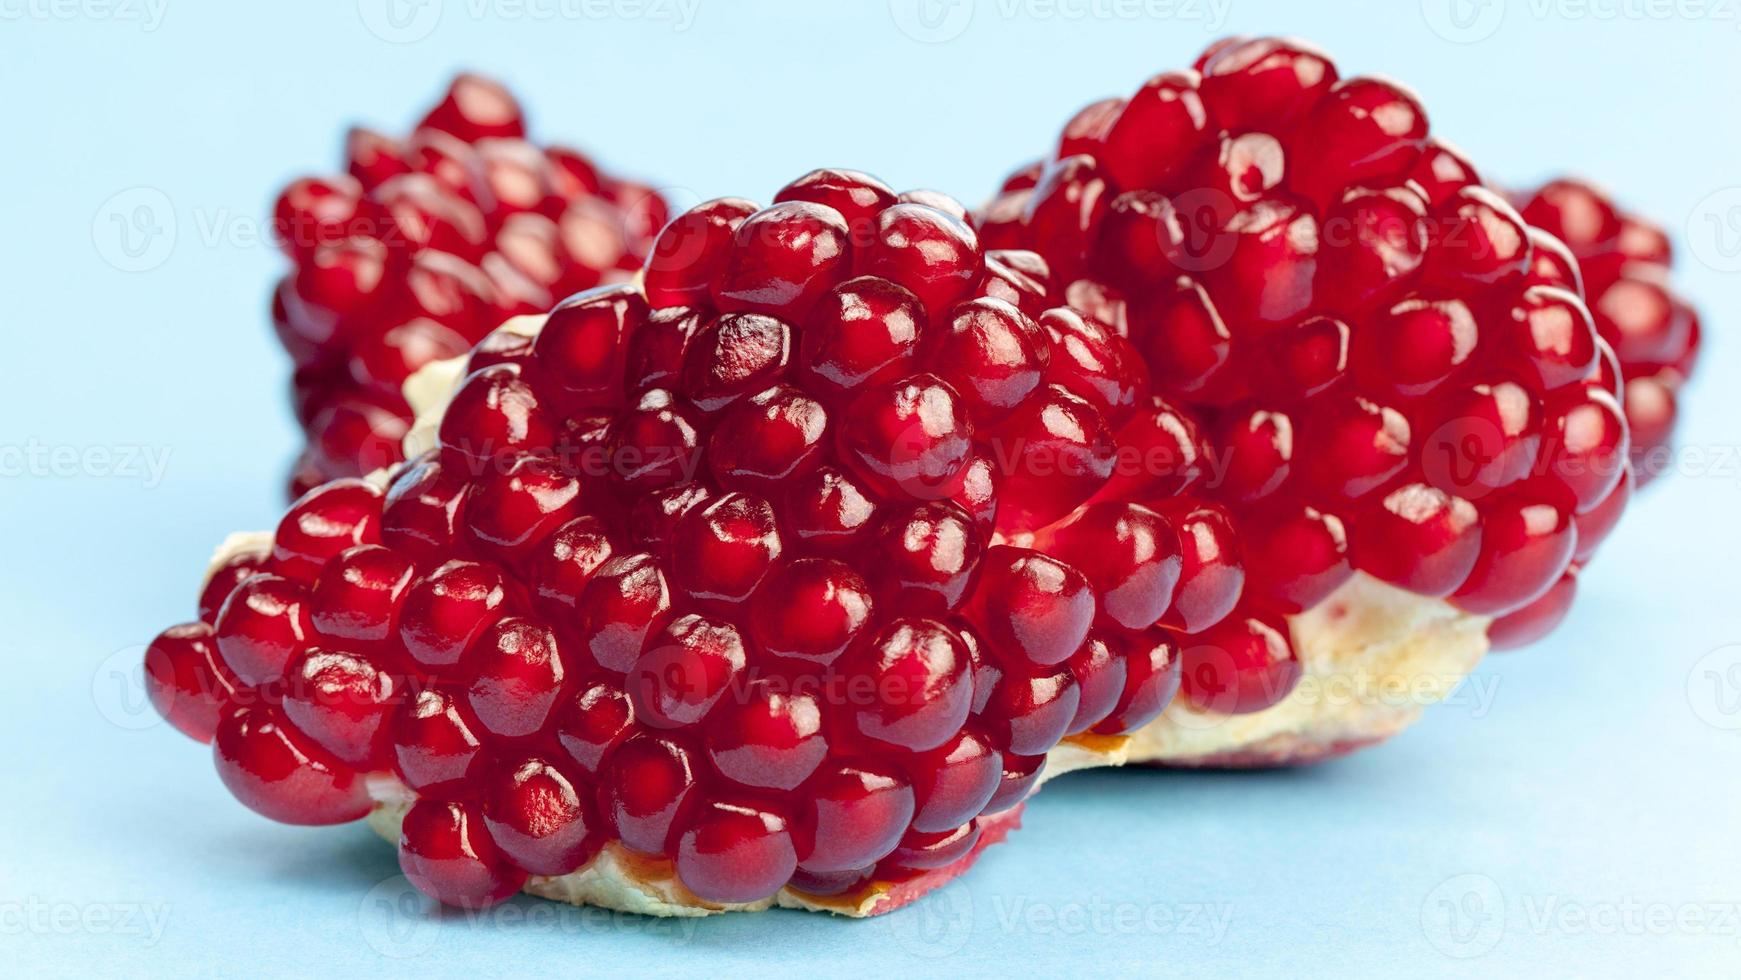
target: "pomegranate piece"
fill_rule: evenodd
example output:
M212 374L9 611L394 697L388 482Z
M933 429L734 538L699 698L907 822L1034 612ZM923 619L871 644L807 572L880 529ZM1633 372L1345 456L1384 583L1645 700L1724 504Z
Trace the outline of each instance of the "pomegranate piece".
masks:
M525 112L511 93L495 80L462 73L404 140L357 127L346 140L346 174L301 178L288 185L274 204L273 231L292 264L273 300L280 338L299 365L336 366L336 370L298 371L294 388L298 404L338 404L361 394L397 401L404 380L430 361L460 355L512 314L543 312L564 295L626 278L640 263L665 217L665 204L655 193L601 173L579 152L529 143ZM397 461L408 415L393 426L310 414L301 416L311 448L294 481L296 494L333 477L361 476ZM620 358L619 338L608 338L598 350Z

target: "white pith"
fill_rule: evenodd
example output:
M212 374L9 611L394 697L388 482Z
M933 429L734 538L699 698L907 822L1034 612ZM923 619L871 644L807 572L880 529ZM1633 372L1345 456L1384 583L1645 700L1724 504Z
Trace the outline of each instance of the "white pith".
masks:
M1445 698L1486 653L1488 619L1358 574L1325 601L1288 621L1293 642L1304 668L1300 684L1276 705L1253 713L1233 715L1195 710L1179 697L1160 718L1127 737L1070 739L1049 751L1041 782L1076 769L1146 763L1180 766L1273 765L1313 761L1346 749L1390 737L1416 720L1427 705ZM659 916L694 916L785 907L860 917L890 910L888 887L879 882L848 896L818 899L786 888L767 900L739 905L708 904L687 891L664 864L639 857L611 843L587 867L563 876L530 878L525 892L560 901ZM429 363L405 381L404 394L416 417L402 444L407 460L433 448L444 408L464 377L465 357ZM382 838L397 842L400 823L415 794L391 775L371 774L368 786L376 804L367 821ZM230 534L213 555L211 571L233 555L270 549L270 531ZM544 323L543 316L519 316L498 329L535 337ZM385 488L393 472L391 468L368 474L367 481Z

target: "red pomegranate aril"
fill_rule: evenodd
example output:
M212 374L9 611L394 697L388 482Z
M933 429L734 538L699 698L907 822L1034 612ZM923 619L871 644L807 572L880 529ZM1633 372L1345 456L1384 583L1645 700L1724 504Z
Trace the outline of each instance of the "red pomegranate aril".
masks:
M1211 449L1192 416L1156 398L1152 405L1141 412L1116 433L1116 453L1113 474L1097 495L1095 500L1149 500L1176 496L1202 479Z
M1047 365L1045 339L1037 326L1015 307L1000 300L981 298L957 305L932 333L929 345L941 376L964 399L974 423L981 426L1002 417L1026 400L1038 388Z
M1590 509L1603 499L1620 480L1628 457L1629 437L1622 410L1610 393L1581 387L1549 402L1547 420L1544 426L1544 463L1548 473L1570 489L1576 499L1576 510L1580 512Z
M1199 229L1189 226L1174 200L1156 191L1131 190L1114 197L1108 205L1091 258L1110 280L1134 290L1156 289L1163 292L1181 269L1198 269L1187 246L1188 236ZM1157 361L1154 369L1182 376L1190 374L1193 365L1172 365ZM1187 208L1202 203L1200 194L1180 200ZM1082 309L1092 316L1093 309ZM1195 320L1184 326L1196 326ZM1188 334L1182 327L1177 332ZM1079 310L1087 305L1078 303Z
M1490 492L1510 485L1534 473L1541 446L1541 410L1534 396L1517 382L1504 381L1476 384L1451 397L1444 405L1444 412L1422 446L1422 464L1429 482L1445 491L1476 500Z
M580 504L581 482L548 457L521 455L502 458L473 484L465 516L471 538L485 554L513 566L529 560L536 546L574 515Z
M856 273L878 276L896 283L913 293L930 317L937 318L947 309L968 296L979 275L982 256L975 232L963 222L949 214L921 204L896 204L878 213L871 243L855 252Z
M246 579L234 590L221 608L214 627L215 643L224 664L246 686L259 686L282 678L289 663L313 636L308 607L308 591L303 585L277 575L262 573Z
M1406 175L1415 163L1423 146L1428 126L1426 116L1414 94L1392 83L1368 77L1338 80L1308 112L1292 135L1293 182L1303 193L1320 202L1334 201L1338 191L1348 186L1375 185Z
M1245 579L1244 562L1239 538L1230 514L1220 505L1186 499L1170 502L1160 511L1171 523L1178 536L1181 559L1181 571L1171 607L1162 622L1166 625L1188 633L1201 631L1226 617L1233 609L1243 592Z
M1292 615L1313 608L1354 575L1348 557L1347 533L1340 517L1308 506L1284 504L1277 508L1243 523L1247 576L1245 597L1254 604Z
M1410 179L1425 192L1429 204L1437 205L1464 187L1483 182L1473 166L1457 149L1437 138L1429 138L1410 175Z
M967 857L978 843L981 835L981 827L976 819L955 828L938 833L925 833L910 831L902 837L900 843L884 860L883 866L904 871L924 871L945 868Z
M1509 339L1544 390L1551 390L1582 380L1598 363L1598 338L1589 312L1575 293L1553 287L1537 286L1526 290L1510 310Z
M378 543L382 502L380 492L362 481L348 479L334 481L315 488L294 503L275 531L273 549L273 570L279 574L306 584L311 584L325 562L354 545Z
M383 543L420 561L433 560L445 554L454 542L469 486L463 465L457 465L457 458L445 458L435 452L430 452L407 464L394 478L385 495L380 536Z
M746 666L746 649L736 627L731 623L690 613L673 621L660 634L649 639L646 648L629 673L626 688L635 709L637 720L649 726L664 729L690 728L700 723L723 697L733 690Z
M1099 150L1108 174L1122 187L1159 187L1191 161L1207 130L1209 116L1198 90L1198 78L1189 73L1167 72L1149 79L1111 120ZM1096 152L1085 147L1083 152Z
M1329 317L1313 317L1284 332L1278 339L1273 360L1269 366L1267 387L1280 397L1302 400L1322 393L1346 375L1350 362L1351 330L1345 322Z
M153 640L145 653L143 678L146 693L154 709L177 730L199 742L209 744L224 712L241 685L218 655L211 625L199 622L170 627Z
M722 272L729 257L735 229L759 208L754 203L739 198L721 198L706 202L678 216L660 232L645 262L645 291L649 303L656 307L704 305L709 299L712 282Z
M1181 661L1179 647L1169 632L1156 629L1131 637L1129 642L1124 689L1111 713L1092 729L1096 733L1114 735L1129 733L1158 718L1172 701L1181 684Z
M1275 493L1289 477L1294 456L1294 430L1291 418L1284 412L1254 408L1225 418L1219 442L1224 457L1218 488L1225 497L1238 503L1249 504Z
M891 768L860 762L831 765L804 787L802 807L798 812L798 864L811 874L849 871L870 866L893 851L915 817L915 790L906 777Z
M676 566L676 585L694 600L705 603L736 604L747 600L781 554L782 544L773 507L760 497L732 492L688 512L676 527L671 546L687 559Z
M676 848L675 864L678 877L691 892L705 901L724 903L752 902L770 897L795 873L797 860L788 819L782 814L757 803L708 800L684 818Z
M973 693L968 651L960 638L939 621L900 617L889 622L870 643L850 653L838 666L850 692L856 692L849 712L852 729L865 738L915 752L936 748L958 731L968 715Z
M713 298L718 309L725 311L746 310L794 320L802 317L819 297L847 275L851 259L849 241L851 232L841 213L826 205L793 201L774 205L752 215L736 227L731 252L720 277L713 283Z
M578 611L581 594L597 570L613 556L615 549L604 522L592 515L583 515L565 523L543 541L531 574L535 599L549 614L558 619L573 615Z
M489 835L499 849L521 870L537 875L563 875L577 870L591 860L602 843L602 827L593 810L590 785L575 781L548 760L532 757L502 768L483 800L482 815Z
M693 339L686 353L682 376L682 391L703 412L715 412L743 396L755 393L775 382L786 371L791 355L791 330L784 321L760 313L738 312L724 314L702 328Z
M387 548L377 545L361 545L345 551L327 564L316 577L310 598L310 621L314 629L327 639L365 644L377 644L387 641L395 633L399 610L415 575L415 568L409 559Z
M1244 206L1227 218L1212 241L1213 254L1226 256L1222 261L1208 264L1204 275L1220 311L1236 334L1243 330L1265 331L1288 324L1312 307L1321 245L1320 227L1308 203L1286 194L1272 194Z
M1451 594L1467 580L1481 550L1482 529L1476 509L1469 501L1418 482L1404 485L1372 504L1353 526L1352 553L1354 567L1421 595L1439 597Z
M915 756L907 763L917 804L911 820L911 829L923 833L938 833L950 831L969 821L983 809L997 789L1002 779L1002 755L985 735L971 725L941 746Z
M836 468L824 466L793 479L788 486L781 515L783 526L796 545L824 553L846 552L863 538L867 528L872 527L878 514L877 505L865 491L847 475Z
M735 404L722 413L708 442L707 454L711 471L723 487L772 489L816 466L826 451L824 437L827 431L828 414L821 404L791 387L781 384Z
M1003 753L1003 767L998 788L981 812L981 816L988 816L1009 810L1023 802L1037 786L1047 760L1046 755L1039 755L1023 757L1008 753ZM937 850L943 850L943 842L939 841ZM973 825L977 831L977 820Z
M1462 189L1433 211L1433 231L1425 275L1436 282L1450 286L1490 286L1513 281L1521 277L1530 266L1531 244L1523 219L1501 197L1484 187L1473 186Z
M897 195L891 188L873 176L858 171L826 168L812 171L786 185L773 198L776 205L790 201L804 201L832 208L841 215L850 229L849 241L854 247L869 243L873 234L877 215L884 209L897 203Z
M1180 658L1182 666L1182 694L1194 708L1225 714L1246 714L1272 706L1288 695L1297 684L1304 669L1288 638L1286 622L1252 616L1230 618L1186 640Z
M1128 676L1128 655L1122 641L1092 633L1086 642L1066 663L1079 693L1077 707L1065 731L1066 736L1088 731L1112 713L1123 693Z
M507 595L503 573L491 565L455 559L444 564L413 584L401 608L398 639L411 659L426 669L439 672L456 666L480 636L504 614Z
M706 751L716 770L726 778L746 787L792 791L811 776L829 754L821 702L813 693L795 689L782 679L762 678L741 686L722 702L709 721L706 737Z
M607 680L594 680L584 684L558 711L555 722L555 737L571 759L588 775L596 775L606 754L633 732L633 707L621 688Z
M1121 423L1137 409L1141 397L1149 388L1149 372L1140 355L1129 341L1097 322L1067 308L1056 308L1042 312L1036 325L1048 335L1052 348L1046 379L1047 383L1059 386L1094 406L1111 425Z
M981 715L981 721L996 744L1015 755L1037 755L1045 753L1060 741L1070 728L1080 703L1080 693L1073 673L1067 663L1046 667L1006 663L1006 670L995 687Z
M1298 40L1277 38L1246 39L1230 38L1211 48L1200 63L1202 98L1218 124L1225 129L1241 129L1253 126L1285 127L1320 101L1338 79L1337 70L1325 53Z
M471 909L485 908L509 899L524 883L527 875L511 865L488 834L480 807L476 804L420 799L404 814L399 843L399 862L404 875L421 891L447 905Z
M952 495L958 475L970 458L973 431L963 399L947 383L932 374L921 374L864 391L848 408L838 437L843 457L863 477L886 496L937 499Z
M667 390L653 389L642 393L633 408L616 416L610 424L605 453L612 464L608 475L628 492L641 492L659 489L688 482L694 472L699 440L697 424L692 413Z
M598 778L600 815L624 846L643 853L657 855L665 852L672 836L673 821L697 789L695 768L690 751L677 741L649 733L637 733L617 746L606 757Z
M705 322L700 311L682 306L650 311L641 325L628 334L623 385L626 392L637 392L651 388L668 388L678 384L685 355L691 342Z
M1318 270L1317 299L1323 306L1353 316L1378 302L1389 299L1406 287L1422 264L1430 240L1425 204L1412 189L1396 188L1383 191L1351 191L1326 214L1321 231L1324 249Z
M350 175L358 180L366 190L374 190L390 177L409 172L409 167L405 162L402 148L397 140L384 134L360 126L349 129L346 138L346 158Z
M549 377L573 398L576 405L613 405L621 401L625 342L647 317L647 307L638 290L628 286L606 286L568 298L553 309L533 344L533 356Z
M349 765L363 769L384 768L373 764L382 758L388 722L403 698L402 683L394 674L366 656L346 651L311 648L290 665L282 704L285 717L307 738Z
M1305 440L1303 478L1330 502L1360 499L1383 486L1405 469L1409 456L1411 433L1408 419L1396 410L1356 396L1340 404L1321 407L1301 435Z
M1595 553L1598 547L1614 529L1632 496L1636 483L1631 466L1627 465L1622 478L1608 495L1594 506L1583 512L1575 515L1576 533L1576 547L1573 554L1573 561L1580 564L1587 562Z
M1028 664L1039 668L1059 664L1076 652L1085 640L1096 613L1096 596L1087 579L1071 565L1031 549L997 546L986 553L971 613L983 636L1010 664Z
M1106 502L1089 505L1064 526L1037 538L1042 549L1067 561L1092 583L1101 613L1122 628L1138 630L1155 625L1168 609L1179 579L1182 564L1177 534L1167 521L1154 511L1136 504Z
M391 734L395 771L407 786L422 794L449 795L471 781L484 758L479 734L483 729L453 694L440 688L427 687L413 693L394 718Z
M1067 515L1102 488L1115 469L1118 451L1110 428L1094 406L1057 385L1050 385L1028 400L998 428L991 440L993 462L999 475L997 526L1002 533L1037 530Z
M201 590L198 607L200 621L213 625L224 602L240 583L265 569L269 556L267 550L248 550L231 555L210 572Z
M1062 281L1071 281L1086 272L1086 261L1098 238L1109 212L1112 189L1096 158L1086 155L1077 155L1055 161L1047 165L1038 184L1029 197L1023 218L1026 234L1047 257L1052 269Z
M914 362L926 315L918 300L910 291L885 279L865 275L834 286L815 303L801 332L800 361L805 378L823 394L833 396L892 381L906 373Z
M478 75L466 73L456 76L443 100L424 117L418 127L445 132L468 142L486 138L524 138L525 128L523 112L512 94L500 84Z
M648 637L662 626L671 609L670 588L658 562L650 555L643 553L613 558L600 567L581 595L575 620L579 635L585 638L587 648L597 666L620 675L632 669Z
M1396 395L1412 398L1424 396L1443 384L1473 359L1480 337L1474 315L1460 299L1432 300L1412 297L1367 320L1353 335L1350 359L1355 380L1363 390L1381 399Z
M773 656L794 658L819 664L832 663L863 631L873 618L875 604L867 583L850 565L830 559L812 558L788 562L772 574L756 596L749 618L750 632L758 648Z
M1488 637L1491 649L1498 651L1516 649L1533 644L1553 631L1563 620L1569 610L1576 593L1577 575L1576 570L1569 570L1547 592L1528 605L1496 619L1488 626Z
M544 730L560 698L565 678L563 655L554 632L535 621L510 616L498 622L478 640L467 660L473 674L467 694L467 703L486 731L501 738L525 738Z
M547 449L553 444L556 432L553 423L535 391L522 377L518 365L503 364L479 369L468 377L448 404L439 427L438 437L442 447L481 463L488 463L500 455Z
M1065 124L1055 158L1062 158L1081 153L1093 153L1098 149L1107 130L1127 101L1121 98L1108 98L1091 103L1080 110Z
M869 565L879 600L888 608L922 614L940 614L956 608L962 602L983 550L983 536L968 513L952 502L932 502L889 514L877 528L871 550L875 558Z
M1558 581L1575 553L1577 533L1572 513L1552 503L1517 498L1491 502L1482 508L1481 552L1469 577L1451 598L1460 608L1486 615L1499 616L1529 604Z
M263 703L226 710L221 714L212 740L213 757L220 778L232 795L251 809L271 819L288 824L317 825L344 823L364 817L372 805L361 777L288 726L281 713Z

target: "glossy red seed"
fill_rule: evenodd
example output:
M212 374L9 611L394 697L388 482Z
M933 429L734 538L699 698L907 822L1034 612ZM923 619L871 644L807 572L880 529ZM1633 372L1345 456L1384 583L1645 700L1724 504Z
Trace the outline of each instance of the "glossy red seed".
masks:
M1244 524L1247 578L1245 597L1255 605L1290 615L1315 607L1351 577L1346 529L1340 517L1298 504L1284 503Z
M791 320L802 318L821 295L846 276L852 259L849 244L850 229L841 213L826 205L794 201L772 205L747 218L735 229L731 253L712 289L717 309L753 311Z
M1295 688L1303 671L1302 665L1290 642L1284 621L1255 617L1233 617L1185 641L1181 655L1183 696L1195 709L1226 714L1251 713L1276 704Z
M930 316L937 317L955 303L965 299L978 278L981 256L976 234L964 222L946 213L918 204L897 204L879 212L873 237L867 248L856 250L856 272L878 276L896 283L913 293Z
M1528 605L1558 581L1572 559L1578 535L1571 512L1552 503L1520 499L1494 500L1482 508L1481 552L1471 573L1452 598L1459 607L1482 614L1498 616Z
M225 665L245 685L256 686L280 679L291 660L313 636L313 629L309 618L307 589L300 584L277 575L262 573L246 579L233 591L220 610L214 628L216 647Z
M798 812L799 844L797 854L799 866L812 873L843 872L870 866L893 850L915 817L915 790L906 777L893 768L869 762L832 764L805 788L802 807Z
M960 729L971 705L972 695L968 652L961 639L943 624L927 619L900 618L889 621L870 643L844 657L839 668L846 681L846 690L860 692L853 696L848 718L855 732L866 738L915 752L939 747Z
M615 548L604 522L591 515L583 515L567 522L547 537L539 548L531 575L536 599L551 615L560 618L572 615L578 611L581 594L597 570L614 555Z
M1098 599L1100 613L1125 629L1139 630L1152 626L1168 611L1180 576L1182 564L1178 535L1166 520L1150 509L1135 504L1107 502L1088 506L1065 526L1040 537L1041 549L1062 558L1088 578Z
M1033 550L999 546L987 552L972 614L987 640L1007 658L1040 666L1056 665L1075 653L1085 639L1096 610L1096 597L1085 576L1070 565Z
M772 489L816 466L826 453L825 437L829 420L825 407L797 389L784 385L770 388L723 411L706 446L709 468L722 487Z
M521 376L518 365L502 364L481 369L469 376L448 404L439 427L438 438L443 448L486 465L500 455L546 449L554 443L556 433L553 423L535 391Z
M648 301L654 308L696 305L708 301L713 280L721 273L728 258L735 229L759 208L751 202L736 198L720 198L700 204L674 219L660 233L648 255L645 266L645 288Z
M1148 368L1130 342L1103 325L1066 308L1055 308L1040 314L1036 325L1046 333L1052 348L1046 375L1047 383L1059 386L1094 406L1111 425L1121 423L1137 409L1141 396L1150 388Z
M890 513L877 529L872 551L876 558L869 566L879 599L886 607L924 614L938 614L956 608L962 601L983 549L983 537L968 514L954 503L938 502L918 505L909 509Z
M1021 757L1006 752L999 787L981 813L982 817L1006 811L1023 802L1038 784L1047 760L1045 755ZM936 841L928 850L934 853L949 853L951 838L943 838ZM967 828L974 831L964 842L969 845L977 842L977 820ZM956 837L954 846L963 846Z
M1576 571L1569 571L1543 595L1530 604L1495 620L1488 628L1488 636L1491 648L1496 651L1515 649L1527 646L1543 638L1562 622L1574 599L1577 585Z
M1409 421L1398 411L1362 398L1353 398L1339 404L1327 405L1303 424L1302 438L1305 442L1303 479L1331 501L1359 499L1380 488L1402 471L1408 461L1411 438Z
M1128 652L1122 639L1092 633L1082 647L1066 663L1079 693L1077 708L1066 729L1066 734L1073 735L1087 731L1107 718L1119 703L1128 677Z
M1608 392L1583 389L1574 390L1549 402L1544 430L1543 460L1547 472L1569 489L1575 497L1577 511L1584 511L1596 505L1620 481L1628 455L1629 437L1619 405Z
M705 740L708 757L721 775L743 786L791 792L812 775L828 754L821 700L813 693L795 689L780 679L764 678L738 686L720 705L709 721Z
M1089 403L1054 384L1037 393L998 427L991 441L992 461L999 477L997 527L1003 533L1037 530L1070 513L1101 489L1113 472L1118 457L1113 435L1103 416Z
M555 723L555 732L558 741L574 762L588 775L598 774L603 759L608 752L632 733L633 714L628 697L618 686L606 680L595 680L582 686L565 704L559 707Z
M775 656L796 658L820 664L829 664L866 630L873 617L875 604L868 584L850 565L830 559L810 558L787 563L770 576L757 595L749 617L751 636L760 649Z
M811 310L801 333L800 364L805 378L818 386L818 394L838 396L864 387L890 382L905 374L914 362L926 316L918 299L910 291L885 279L867 276L845 281L824 294Z
M281 713L263 703L224 711L219 719L213 739L213 758L220 778L232 795L251 809L271 819L290 824L317 825L344 823L364 817L372 805L362 779L352 770L289 727Z
M420 689L404 703L393 722L391 734L395 772L406 785L421 793L444 794L458 789L478 772L483 758L480 726L460 700L448 691L437 688Z
M607 755L599 776L599 812L617 838L625 847L650 855L666 852L675 818L696 792L696 776L690 751L678 742L648 733L639 733L624 741Z
M1412 296L1371 317L1353 334L1350 361L1354 377L1363 390L1381 400L1399 395L1412 398L1426 395L1444 383L1474 358L1480 337L1475 317L1466 304L1458 299L1429 300Z
M360 480L338 480L315 488L296 501L279 524L273 541L273 570L279 574L306 584L311 584L325 562L350 547L379 542L381 503L380 492Z
M628 286L608 286L569 297L553 309L533 344L533 357L547 376L570 395L576 405L612 405L621 401L625 342L647 317L647 306L639 291Z
M662 626L671 609L670 589L658 563L651 555L640 553L613 558L600 567L581 595L576 612L575 623L594 662L602 669L624 675L633 667L647 638Z
M1292 182L1305 194L1319 201L1333 201L1343 187L1377 184L1408 174L1419 156L1428 129L1426 114L1412 93L1392 83L1370 77L1338 80L1311 108L1292 135L1292 159L1297 163Z
M1298 118L1322 99L1337 80L1337 70L1325 53L1296 39L1264 38L1251 40L1231 39L1210 50L1201 63L1203 99L1221 127L1233 130L1257 125L1281 127Z
M1038 755L1050 750L1070 729L1080 703L1080 693L1073 673L1067 664L1039 667L1006 661L1006 670L995 686L981 715L981 720L993 741L1008 752L1018 755Z
M1160 187L1190 161L1209 124L1209 116L1198 90L1198 78L1188 73L1168 72L1148 80L1118 113L1109 126L1100 153L1107 171L1123 188Z
M510 616L498 622L479 638L467 661L474 673L467 692L467 704L488 733L505 738L528 737L545 728L560 698L566 673L556 634L538 622Z
M746 665L746 649L737 628L730 622L692 614L673 620L661 633L648 639L646 649L635 662L625 685L639 722L662 729L686 728L699 724L738 681Z
M1636 485L1630 465L1621 479L1610 493L1594 506L1582 513L1575 515L1576 533L1576 546L1572 560L1580 564L1588 561L1615 527L1629 502Z
M1111 713L1092 729L1097 733L1114 735L1132 732L1160 716L1173 699L1181 684L1181 661L1179 648L1171 633L1163 630L1153 630L1131 638L1124 689Z
M348 764L367 770L386 757L388 723L403 697L403 682L391 670L361 654L312 647L289 665L282 705L285 717L311 741Z
M840 214L849 228L848 240L854 247L868 243L873 235L878 212L898 202L894 190L873 176L857 171L841 169L819 169L810 172L786 185L773 197L776 204L792 201L805 201L831 208Z
M962 397L940 378L927 373L865 390L848 409L838 436L843 456L861 477L888 495L926 500L950 496L956 488L955 481L970 458L972 429Z
M269 556L267 549L253 549L238 552L226 558L210 571L201 590L198 604L199 618L202 623L213 624L224 602L240 583L255 574L264 571Z
M782 544L773 507L763 498L740 493L729 493L691 511L677 524L672 546L688 559L676 566L676 586L695 601L734 605L748 599L781 554Z
M1183 499L1168 504L1159 512L1169 520L1178 535L1181 559L1181 571L1173 602L1163 621L1165 625L1188 632L1198 632L1225 618L1233 609L1244 590L1245 566L1239 538L1229 513L1219 505Z
M491 565L455 559L444 564L412 585L400 611L399 638L407 655L426 669L438 671L456 666L479 637L505 612L506 588L502 572Z
M1354 567L1423 596L1445 596L1455 591L1468 577L1480 553L1482 530L1477 511L1469 501L1421 483L1411 483L1396 489L1368 507L1354 526L1352 546Z
M908 832L882 864L907 871L923 871L945 868L967 857L979 842L981 831L976 819L951 830L937 833Z
M930 347L941 378L963 397L974 423L983 426L1007 414L1029 397L1040 385L1047 363L1045 337L1037 326L1015 307L1000 300L980 298L955 306L930 337Z
M683 820L675 859L677 875L691 892L704 900L714 902L749 902L767 898L777 891L795 872L797 860L788 819L777 811L755 803L708 800Z
M420 799L409 808L402 823L399 844L399 862L404 875L421 891L448 905L471 909L486 908L506 900L523 886L526 874L513 867L497 847L485 828L485 820L477 804Z
M521 870L538 875L561 875L575 871L591 860L602 842L602 826L594 813L589 784L575 781L549 760L535 757L504 765L487 789L482 808L483 821L494 844Z
M873 524L877 515L877 506L864 489L848 475L833 467L821 467L791 481L786 491L781 514L782 526L797 545L827 553L841 552L851 548Z
M144 657L144 686L152 707L177 730L199 742L210 742L226 707L235 696L240 684L218 655L211 626L203 622L178 625L166 630L152 641Z
M631 409L616 416L610 423L606 453L610 463L609 477L629 492L643 492L686 483L694 476L699 440L697 423L692 412L679 403L670 391L653 389L642 393Z
M458 463L458 457L446 459L432 451L407 464L394 478L385 495L380 534L383 543L420 561L435 559L445 554L455 539L469 486L464 466Z

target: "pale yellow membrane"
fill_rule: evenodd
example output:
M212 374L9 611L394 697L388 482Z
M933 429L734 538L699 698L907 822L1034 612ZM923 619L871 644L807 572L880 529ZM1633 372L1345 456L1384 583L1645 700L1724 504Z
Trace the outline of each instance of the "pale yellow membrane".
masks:
M1416 720L1426 705L1444 699L1486 653L1488 619L1462 612L1442 601L1418 596L1359 574L1319 606L1288 621L1305 670L1301 683L1277 705L1254 713L1233 716L1193 710L1178 698L1161 718L1128 737L1070 739L1050 751L1042 781L1077 769L1145 763L1181 766L1277 764L1311 761L1347 748L1388 738ZM658 916L693 916L784 907L859 917L888 910L887 886L877 884L850 896L822 899L785 889L768 900L742 905L719 905L700 900L681 885L666 862L650 860L612 844L584 869L558 877L533 877L524 888L528 893L569 903ZM463 377L464 358L431 363L408 379L403 390L417 417L404 442L407 459L432 448L444 408ZM382 838L396 842L403 817L415 795L391 776L370 776L370 790L377 802L367 821ZM212 569L233 554L270 547L270 533L231 534L214 555ZM528 316L508 321L501 329L536 336L544 318ZM392 470L370 473L369 481L384 487Z

